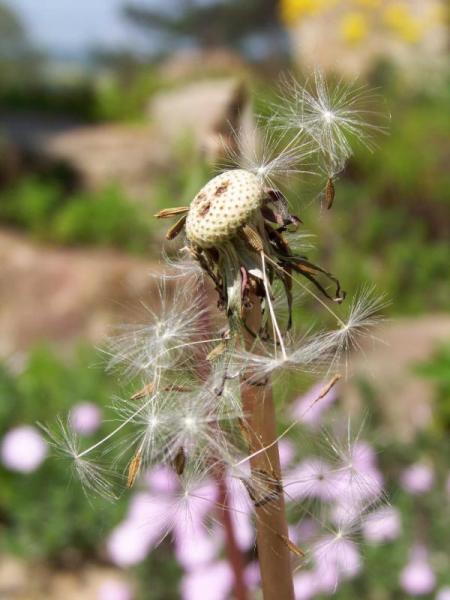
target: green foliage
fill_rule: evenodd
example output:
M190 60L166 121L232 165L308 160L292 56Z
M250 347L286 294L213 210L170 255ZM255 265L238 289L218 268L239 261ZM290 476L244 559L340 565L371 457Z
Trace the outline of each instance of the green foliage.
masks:
M450 344L446 344L439 348L430 360L417 366L416 371L421 375L432 381L437 389L437 393L435 411L435 421L436 427L441 434L450 431Z
M145 214L141 206L125 198L117 186L111 185L99 192L89 193L64 194L61 186L56 181L34 177L25 177L14 186L0 193L0 221L26 230L38 239L68 245L77 245L81 244L119 247L131 251L143 252L147 249L149 241L149 216Z
M33 47L28 37L26 29L24 25L14 11L9 2L7 5L1 1L0 6L0 98L4 89L10 86L15 86L18 82L27 80L32 81L36 81L41 74L40 68L42 63L42 58L39 54Z
M352 294L355 282L374 282L379 290L385 292L392 302L391 311L399 314L420 312L425 308L432 310L446 309L448 305L450 270L448 251L450 172L446 147L448 124L446 117L449 93L434 97L391 97L392 120L389 136L378 138L379 147L373 154L358 147L350 166L335 183L336 197L331 213L318 216L318 202L307 203L300 213L306 228L318 236L317 250L311 251L311 257L339 276L344 288ZM312 193L300 188L291 194L291 198L320 197L320 181ZM390 90L382 90L389 97Z
M97 555L100 542L124 514L126 500L125 496L113 504L94 497L86 497L76 479L70 480L68 461L53 457L49 459L34 473L26 475L10 472L1 467L0 508L3 523L0 547L4 550L13 551L25 556L64 561L65 557L72 560L74 555L80 558ZM0 431L4 433L13 426L38 422L54 424L56 415L60 414L63 418L72 405L81 401L93 401L106 411L113 391L117 392L117 384L105 375L101 365L93 366L98 359L91 350L81 348L72 364L64 364L49 347L41 346L32 351L23 372L15 378L4 367L0 367Z
M0 521L2 532L0 539L0 551L16 553L25 558L45 560L71 568L82 562L103 559L102 543L113 529L124 517L130 496L124 492L118 500L109 502L83 490L76 476L70 477L70 461L52 453L35 472L27 475L12 472L0 466ZM53 427L58 414L64 419L71 407L79 401L92 401L103 410L104 422L99 433L86 439L87 444L93 443L109 432L115 426L108 414L111 397L117 393L117 382L106 374L96 352L81 346L72 361L64 362L48 346L38 346L32 350L23 371L15 377L0 363L0 438L12 427L25 424L35 425L36 420ZM164 598L176 600L177 588L181 570L175 561L167 541L157 552L153 552L136 570L139 583L139 596L142 600ZM122 393L127 396L131 390L123 388Z
M276 0L248 0L244 2L232 0L204 3L186 3L178 1L171 11L162 11L156 8L146 7L131 0L125 7L125 15L132 24L146 32L160 32L159 41L163 50L173 50L173 46L183 46L186 42L202 47L233 47L251 56L251 45L247 42L256 36L265 36L267 46L271 48L273 58L276 50L282 51L280 40L285 33L280 24L278 4Z
M152 95L161 88L161 82L155 71L151 66L135 69L134 73L118 74L105 78L101 78L96 86L91 112L91 117L97 121L134 121L144 119L146 107Z

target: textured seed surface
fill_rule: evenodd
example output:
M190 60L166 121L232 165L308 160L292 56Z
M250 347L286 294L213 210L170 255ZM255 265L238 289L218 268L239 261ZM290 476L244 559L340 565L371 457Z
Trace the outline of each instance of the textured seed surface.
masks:
M253 174L244 170L237 169L224 172L208 182L192 200L186 222L186 234L188 239L199 246L205 248L211 247L232 238L240 227L249 221L255 211L260 207L264 195L260 180Z

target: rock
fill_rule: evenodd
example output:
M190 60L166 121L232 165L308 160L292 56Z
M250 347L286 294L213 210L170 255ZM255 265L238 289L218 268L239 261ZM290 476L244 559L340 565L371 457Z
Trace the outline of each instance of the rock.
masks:
M113 182L119 184L129 196L141 198L148 194L155 171L167 163L169 147L157 140L150 125L107 124L103 125L85 125L67 118L44 115L36 113L2 114L1 125L9 151L20 157L23 164L30 164L35 168L46 168L53 165L63 165L81 187L93 190L101 188Z
M114 569L110 569L97 567L87 567L80 571L54 573L50 580L47 600L98 600L99 596L99 591L104 583L113 581L124 582L124 578L119 575Z
M5 555L0 557L0 600L98 600L100 589L103 593L102 598L106 598L105 591L113 588L116 583L119 587L129 589L131 594L132 586L120 571L114 568L102 567L93 564L76 569L52 569L46 564L29 564L14 557Z
M78 338L88 339L94 343L104 339L113 324L139 321L145 312L139 301L143 300L151 306L157 299L157 278L151 276L151 272L159 272L161 267L145 260L132 257L110 250L55 248L33 243L20 236L6 232L0 232L0 357L18 356L33 343L46 339L69 349Z
M21 560L12 556L0 556L0 598L3 600L12 600L18 598L19 596L25 589L27 584L27 569L25 563Z
M51 137L47 142L45 151L52 157L71 166L80 177L82 185L88 189L99 189L112 182L117 183L132 197L143 198L149 191L155 171L167 164L170 149L158 142L150 126L136 125L104 125L83 127Z
M193 49L186 49L172 54L165 60L161 64L159 68L161 77L164 81L177 82L220 75L222 76L227 75L245 74L249 71L249 67L240 55L232 51L228 48L208 48L207 50L197 48Z
M228 140L234 131L251 129L253 123L245 84L235 78L225 79L207 79L188 84L173 90L161 92L155 95L148 106L148 115L154 123L160 138L172 145L184 137L190 136L198 149L204 152L208 160L215 160L221 153L223 149L223 142Z
M351 380L343 390L342 395L351 412L364 410L358 390L358 383L365 381L374 389L377 406L381 413L387 438L410 442L419 431L429 426L432 416L434 390L432 383L417 375L414 371L415 366L430 359L435 349L450 339L450 316L438 315L427 315L412 319L399 319L376 329L372 333L373 343L368 338L362 344L361 350L350 359Z

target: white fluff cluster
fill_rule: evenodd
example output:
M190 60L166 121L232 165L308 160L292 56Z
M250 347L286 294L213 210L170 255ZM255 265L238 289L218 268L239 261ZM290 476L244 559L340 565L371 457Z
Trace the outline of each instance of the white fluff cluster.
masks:
M146 307L148 318L145 324L122 327L105 348L109 370L119 369L125 379L137 381L139 386L133 396L114 400L113 406L118 424L103 438L83 450L74 432L60 420L58 432L49 434L54 445L65 455L70 457L83 484L110 498L115 492L115 481L108 479L111 469L101 466L110 455L116 472L124 473L129 487L149 469L161 465L174 469L181 482L195 482L216 473L231 472L236 481L243 482L253 502L276 486L267 473L251 474L245 469L250 459L249 429L240 399L240 381L244 378L249 385L263 385L269 376L291 369L317 374L337 372L349 351L360 348L359 341L379 319L377 315L385 302L375 296L373 288L366 288L356 296L347 311L338 306L345 298L337 278L292 249L288 236L295 237L300 220L290 213L286 200L278 185L292 175L307 171L307 160L320 156L329 178L335 177L351 154L354 139L372 148L372 134L381 129L368 120L373 115L369 109L358 107L369 99L363 87L352 91L341 83L331 90L318 72L312 85L301 86L293 80L286 84L281 103L252 145L239 134L229 156L238 168L228 170L209 181L194 198L190 206L160 211L159 218L181 217L169 231L169 239L181 232L185 233L186 276L183 276L183 262L171 266L171 275L162 277L156 304ZM338 458L339 467L330 468L324 463L309 464L286 482L286 494L297 487L302 500L313 496L328 501L337 489L353 490L361 498L380 496L376 483L364 480L353 468L352 457L330 438L327 443ZM303 335L288 333L296 289L313 298L334 318L335 328L329 331L307 329ZM263 317L260 331L245 331L255 342L242 345L245 311L254 300L261 303ZM222 324L216 324L204 286L202 272L211 277L223 309ZM353 522L340 513L336 536L328 535L316 549L319 554L331 545L341 547L344 529L352 528ZM283 289L283 302L278 301L276 287ZM304 250L304 237L299 236L298 246ZM280 318L281 312L287 307L287 318ZM327 291L331 280L336 292ZM362 489L367 483L369 495Z

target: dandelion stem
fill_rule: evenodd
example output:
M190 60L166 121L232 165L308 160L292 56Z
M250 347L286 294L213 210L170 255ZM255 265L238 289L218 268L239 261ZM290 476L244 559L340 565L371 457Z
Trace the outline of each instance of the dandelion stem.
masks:
M265 502L255 502L258 556L261 575L264 600L294 600L291 558L289 549L283 541L288 536L288 532L281 481L281 472L278 447L276 440L276 427L275 410L269 381L263 385L255 385L254 381L247 380L244 375L241 385L241 394L244 412L247 416L247 421L249 428L250 452L255 453L250 461L253 481L257 484L262 475L273 483L269 500ZM261 306L258 297L253 297L252 302L253 307L247 311L246 322L253 331L258 331L261 323ZM251 345L253 341L246 334L246 345Z
M236 600L248 600L247 586L245 580L245 565L243 555L237 543L235 531L235 526L231 516L228 499L228 494L224 469L217 464L213 471L218 489L218 515L224 530L227 557L234 576L234 590ZM207 293L206 289L202 286L202 291L200 297L200 303L203 309L200 317L204 330L209 330L211 327ZM211 368L206 356L204 361L198 364L198 371L206 377ZM213 341L222 341L223 338L217 339Z

